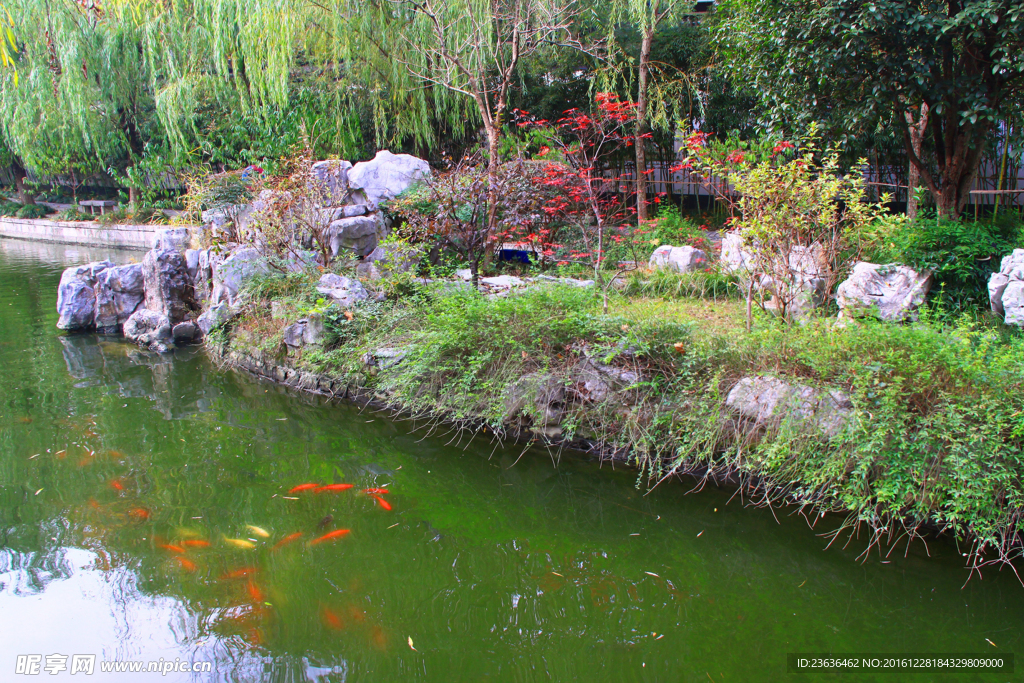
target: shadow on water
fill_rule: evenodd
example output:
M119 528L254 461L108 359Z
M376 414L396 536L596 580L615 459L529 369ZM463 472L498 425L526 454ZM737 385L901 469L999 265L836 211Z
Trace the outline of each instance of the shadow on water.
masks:
M17 654L98 654L98 659L210 661L214 672L139 675L137 680L298 681L418 680L423 681L681 681L876 680L871 674L815 678L785 673L788 652L1012 652L1020 646L1024 590L1011 574L994 572L961 588L967 576L952 544L915 545L907 553L855 562L864 541L831 549L800 517L744 507L726 491L711 489L685 496L685 483L666 484L645 495L633 472L566 457L556 467L543 449L497 448L480 437L464 448L376 412L299 394L215 366L198 348L158 357L111 337L57 333L54 294L66 256L12 251L0 240L0 315L6 332L0 355L0 670L14 666ZM927 674L920 680L1010 680L1009 675ZM288 492L302 483L354 485L348 490ZM98 670L90 680L125 680L127 676Z

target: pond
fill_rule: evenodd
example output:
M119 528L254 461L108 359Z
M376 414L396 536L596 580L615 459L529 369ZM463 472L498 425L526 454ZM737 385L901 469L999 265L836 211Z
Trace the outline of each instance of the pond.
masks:
M991 570L970 580L954 543L934 540L863 559L864 539L826 544L825 525L812 530L799 514L746 507L732 491L670 481L647 493L634 471L435 428L342 403L304 396L216 365L199 347L162 356L141 351L117 337L63 334L56 329L55 290L63 267L102 257L124 263L141 255L0 240L0 662L1 680L190 681L657 681L900 680L891 674L787 674L787 653L949 652L1007 655L1023 644L1024 589L1011 571ZM1019 675L967 673L916 674L916 680L1019 680ZM100 667L153 662L172 671L129 674ZM96 655L92 676L73 655ZM292 490L305 483L331 488ZM41 673L23 675L35 660Z

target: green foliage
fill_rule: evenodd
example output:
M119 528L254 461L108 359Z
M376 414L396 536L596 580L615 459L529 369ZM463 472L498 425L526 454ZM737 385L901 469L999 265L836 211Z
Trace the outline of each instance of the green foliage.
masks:
M932 295L946 311L955 314L965 310L983 310L989 307L987 285L990 275L999 269L1001 258L1024 244L1019 220L1014 216L1008 216L1000 220L947 220L932 217L892 223L865 256L866 260L879 263L903 263L920 270L929 270L933 272L934 281Z
M94 214L85 213L75 208L70 208L59 212L56 214L55 219L61 221L69 221L73 222L80 221L93 221L97 218Z
M710 254L712 250L705 229L700 226L690 217L682 215L678 207L672 204L666 203L659 206L657 217L651 223L647 228L651 244L655 247L662 245L683 246L689 245L703 250Z
M159 209L143 206L134 210L127 208L119 208L105 213L95 218L98 224L106 226L123 224L130 225L150 224L165 225L170 222L167 216Z
M631 296L680 298L696 298L716 300L724 298L735 298L741 295L740 283L736 275L724 273L717 269L713 268L707 270L681 274L659 269L649 273L631 273L621 293Z
M13 216L24 206L18 202L6 201L1 203L0 204L0 216Z
M32 219L36 219L45 217L55 212L48 206L40 204L28 204L20 207L14 214L17 218Z

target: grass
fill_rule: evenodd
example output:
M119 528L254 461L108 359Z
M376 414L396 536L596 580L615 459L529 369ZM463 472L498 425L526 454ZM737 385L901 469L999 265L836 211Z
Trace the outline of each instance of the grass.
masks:
M282 363L353 381L385 397L395 408L473 429L485 426L499 436L525 428L628 460L650 484L679 473L736 481L761 503L795 502L815 515L825 510L845 513L850 534L866 525L878 545L917 537L925 528L941 529L970 542L970 558L977 566L1019 555L1018 523L1024 504L1024 337L973 318L926 313L920 323L902 325L869 322L840 331L828 318L789 328L759 314L750 333L746 332L744 301L727 292L715 298L695 298L685 277L633 283L612 297L607 316L591 290L549 285L504 298L487 298L470 291L401 285L402 296L383 302L362 302L351 309L352 319L319 298L313 286L317 273L261 278L250 283L248 311L235 322L229 345L236 350L278 358ZM796 419L769 425L746 425L724 407L725 396L740 378L764 373L814 387L842 389L852 397L853 416L840 432L829 438ZM314 311L324 315L329 337L323 347L306 347L300 356L286 357L280 333L289 321ZM364 364L363 355L384 348L403 351L400 363ZM608 391L594 391L595 366L611 367L618 376L600 375ZM271 317L271 299L289 319Z

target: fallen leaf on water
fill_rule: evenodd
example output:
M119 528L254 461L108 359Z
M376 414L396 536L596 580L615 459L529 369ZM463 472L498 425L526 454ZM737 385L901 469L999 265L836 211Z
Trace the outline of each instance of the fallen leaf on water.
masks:
M995 647L998 647L992 641L987 638L984 639L992 646Z
M407 641L410 648L414 651L416 651L416 649L414 646L413 641L411 637L410 638L409 636Z
M699 537L703 534L703 530L697 534L697 537Z
M39 493L44 489L42 488L41 488L37 490L34 495L39 495Z

